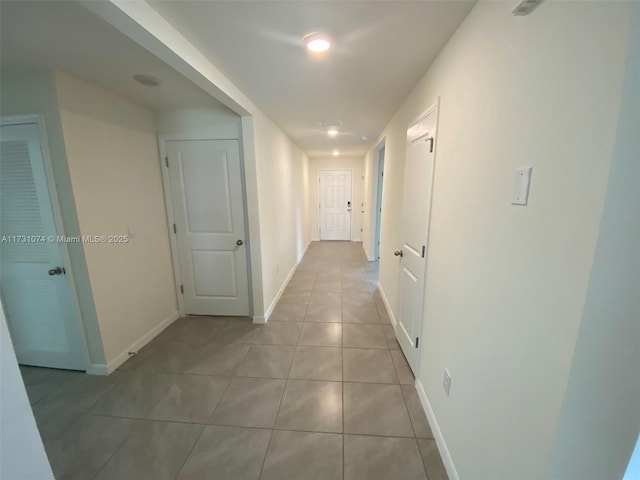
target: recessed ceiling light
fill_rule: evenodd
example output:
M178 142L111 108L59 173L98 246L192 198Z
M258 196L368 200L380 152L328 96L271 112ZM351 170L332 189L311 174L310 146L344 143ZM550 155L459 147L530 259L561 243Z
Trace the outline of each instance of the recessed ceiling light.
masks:
M336 128L330 128L327 132L329 136L333 137L337 136L339 132L338 131Z
M334 157L338 157L340 154L341 153L337 150L334 150L332 153L332 154Z
M303 38L303 43L306 48L310 51L314 53L323 53L330 49L331 43L327 35L319 32L315 32L307 35Z
M363 141L367 141L369 137L366 135L362 135L361 138Z
M135 81L145 86L150 87L155 87L160 85L161 81L157 78L153 76L149 75L141 74L137 74L133 76L133 77Z

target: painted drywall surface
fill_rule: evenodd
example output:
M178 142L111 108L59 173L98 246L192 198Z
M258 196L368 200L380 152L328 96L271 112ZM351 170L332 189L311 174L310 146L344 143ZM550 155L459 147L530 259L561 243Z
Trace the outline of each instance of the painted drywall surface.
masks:
M460 478L477 480L503 478L538 479L545 477L565 390L588 285L614 144L628 39L629 4L546 2L529 17L514 17L504 2L479 2L381 135L386 139L384 212L401 212L406 127L441 96L426 293L426 302L418 377L423 384ZM380 281L394 312L398 313L398 260L388 254L401 244L400 214L383 216ZM533 173L528 207L510 206L515 169L532 165ZM441 386L443 369L448 368L453 377L450 397L446 397Z
M43 480L54 478L37 427L23 381L19 369L7 326L4 312L0 303L0 479Z
M309 231L304 229L308 212L303 210L305 196L304 185L305 163L309 161L306 155L274 124L260 112L255 112L254 117L254 126L256 153L256 170L260 231L264 309L268 310L278 294L288 275L302 257L310 240Z
M37 72L14 74L3 70L0 82L0 112L2 116L38 114L43 116L54 178L59 199L62 221L65 235L72 237L78 236L80 232L76 211L76 204L69 174L52 72ZM105 359L84 251L82 245L71 243L67 245L85 334L90 362L96 364L105 364Z
M177 311L169 241L154 116L153 112L110 92L57 72L55 80L70 174L76 201L80 230L83 235L130 235L128 243L84 244L85 252L107 364Z
M319 197L318 182L320 170L327 169L345 169L352 170L352 218L351 241L362 241L362 232L364 216L364 191L365 187L364 172L364 157L319 157L310 159L309 192L312 207L310 210L311 230L313 240L319 240Z
M228 110L184 108L186 109L164 109L156 111L156 127L158 135L177 136L187 139L239 139L241 135L241 120L238 115Z
M640 282L640 219L637 214L640 203L640 164L639 160L640 144L639 128L640 122L640 5L634 4L634 20L615 149L592 271L584 310L548 476L549 480L618 480L622 478L640 430L640 298L637 293Z

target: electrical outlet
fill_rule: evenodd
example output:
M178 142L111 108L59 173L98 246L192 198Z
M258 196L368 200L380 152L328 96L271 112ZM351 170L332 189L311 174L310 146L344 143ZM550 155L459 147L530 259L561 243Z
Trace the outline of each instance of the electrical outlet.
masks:
M447 369L445 367L444 371L443 382L443 388L447 396L449 396L451 384L451 375Z

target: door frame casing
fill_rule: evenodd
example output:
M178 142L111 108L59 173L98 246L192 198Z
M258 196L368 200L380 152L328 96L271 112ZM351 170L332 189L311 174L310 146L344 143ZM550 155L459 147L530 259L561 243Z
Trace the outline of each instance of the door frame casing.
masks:
M427 285L427 276L430 252L431 223L433 208L433 201L436 177L436 167L439 125L440 103L439 95L434 103L408 123L407 130L430 115L435 112L435 115L433 151L432 186L429 201L429 219L426 226L426 253L424 261L424 270L423 274L424 282L422 290L422 297L420 313L420 325L418 331L420 340L417 348L416 357L417 355L416 370L413 375L418 379L420 372L420 366L421 352L423 347L424 341L422 341L425 322L425 312ZM397 321L401 322L401 313L400 311ZM400 283L401 270L399 271L398 284ZM397 322L394 330L397 338Z
M354 168L322 168L318 170L318 180L317 185L320 185L320 181L322 172L331 171L349 171L351 174L351 204L352 202L351 210L349 230L349 237L348 241L353 241L353 218L354 202L353 198L354 192ZM318 194L317 198L318 204L318 226L317 224L318 232L318 237L319 241L322 241L321 234L321 218L320 214L321 206L321 198L322 193L320 187L318 187Z
M242 187L243 213L243 223L245 230L245 250L247 269L247 280L249 311L249 316L253 318L255 314L253 303L253 284L251 275L252 269L250 248L251 244L248 222L247 201L244 162L242 139L238 136L228 135L175 134L162 134L158 136L160 158L159 158L162 175L163 190L167 215L167 224L175 283L175 290L178 306L178 310L181 317L186 315L183 295L181 289L183 275L180 266L177 239L173 231L175 220L170 184L169 172L166 166L167 151L166 146L166 141L215 141L232 140L238 142L241 181Z
M26 114L24 115L16 115L0 116L0 126L6 126L35 124L38 130L40 144L48 190L48 194L57 235L66 237L56 185L48 142L44 114ZM87 339L74 276L67 245L65 242L57 243L65 266L65 273L64 277L70 292L71 307L75 314L76 319L75 323L79 334L81 352L85 367L85 372L90 373L92 365L90 358Z

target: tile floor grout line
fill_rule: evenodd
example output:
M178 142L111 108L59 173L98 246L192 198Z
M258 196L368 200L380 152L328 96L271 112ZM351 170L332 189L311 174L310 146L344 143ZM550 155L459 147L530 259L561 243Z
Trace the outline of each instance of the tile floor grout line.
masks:
M175 478L176 480L180 475L181 471L183 470L194 450L196 446L204 434L205 431L207 427L207 425L203 425L199 434L185 458L182 464L178 470L176 475Z

